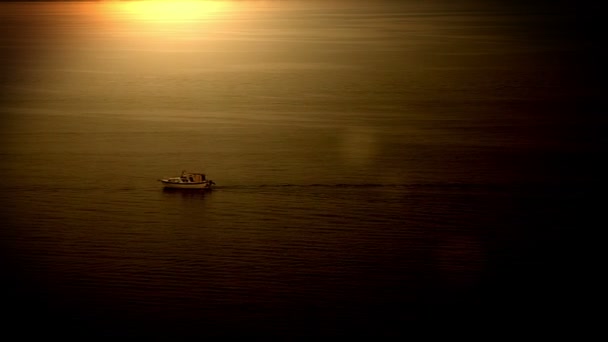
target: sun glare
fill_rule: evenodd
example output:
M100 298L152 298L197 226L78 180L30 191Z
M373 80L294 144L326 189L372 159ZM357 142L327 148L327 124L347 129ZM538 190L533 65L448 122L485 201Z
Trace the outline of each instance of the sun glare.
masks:
M182 22L195 21L207 19L215 14L225 6L226 1L204 0L175 1L163 0L143 0L141 1L121 1L114 4L122 13L133 19L152 22Z

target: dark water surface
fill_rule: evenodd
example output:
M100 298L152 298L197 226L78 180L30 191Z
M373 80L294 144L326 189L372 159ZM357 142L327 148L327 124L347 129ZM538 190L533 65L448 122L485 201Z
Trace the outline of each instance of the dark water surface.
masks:
M0 3L1 47L2 51L0 177L2 211L1 254L9 325L24 322L48 332L169 337L244 334L275 334L285 336L348 334L408 335L409 327L418 323L503 324L507 326L570 321L577 298L569 284L581 274L573 250L579 247L577 236L592 227L593 199L600 177L596 160L603 149L592 63L585 31L566 30L575 16L567 11L469 3L461 6L399 2L215 2L172 16L104 3ZM179 174L182 169L204 172L218 184L212 193L163 191L156 179Z

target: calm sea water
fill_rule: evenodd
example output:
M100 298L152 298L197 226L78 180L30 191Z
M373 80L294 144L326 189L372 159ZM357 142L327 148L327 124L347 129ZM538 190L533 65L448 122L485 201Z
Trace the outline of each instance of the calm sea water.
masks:
M571 317L565 306L575 303L564 284L576 268L574 256L563 252L575 248L574 235L591 227L589 199L600 178L594 170L602 143L591 68L585 37L578 31L565 31L573 17L564 11L468 4L462 6L397 2L310 2L234 1L205 3L185 10L139 8L136 3L0 3L2 83L1 97L2 277L8 300L6 325L22 322L50 332L97 335L196 336L263 333L285 336L351 334L407 335L412 323L520 324ZM163 191L156 179L179 174L183 170L206 172L218 187L209 193Z

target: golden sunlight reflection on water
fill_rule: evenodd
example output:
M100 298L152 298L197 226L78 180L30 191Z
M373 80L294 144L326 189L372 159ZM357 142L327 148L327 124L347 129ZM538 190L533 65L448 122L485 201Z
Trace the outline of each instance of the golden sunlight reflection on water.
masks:
M139 21L160 23L183 22L206 20L211 19L219 13L225 12L232 6L233 2L223 1L173 1L154 0L150 1L143 1L113 2L105 3L106 9L114 13L132 20Z

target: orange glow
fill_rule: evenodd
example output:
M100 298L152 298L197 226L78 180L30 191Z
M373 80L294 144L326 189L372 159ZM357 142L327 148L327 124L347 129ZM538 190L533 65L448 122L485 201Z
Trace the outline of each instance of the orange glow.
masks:
M216 14L227 9L228 1L201 0L197 1L193 0L187 1L149 0L145 1L129 1L111 2L112 9L130 19L134 20L152 22L183 22L198 21L212 18Z

